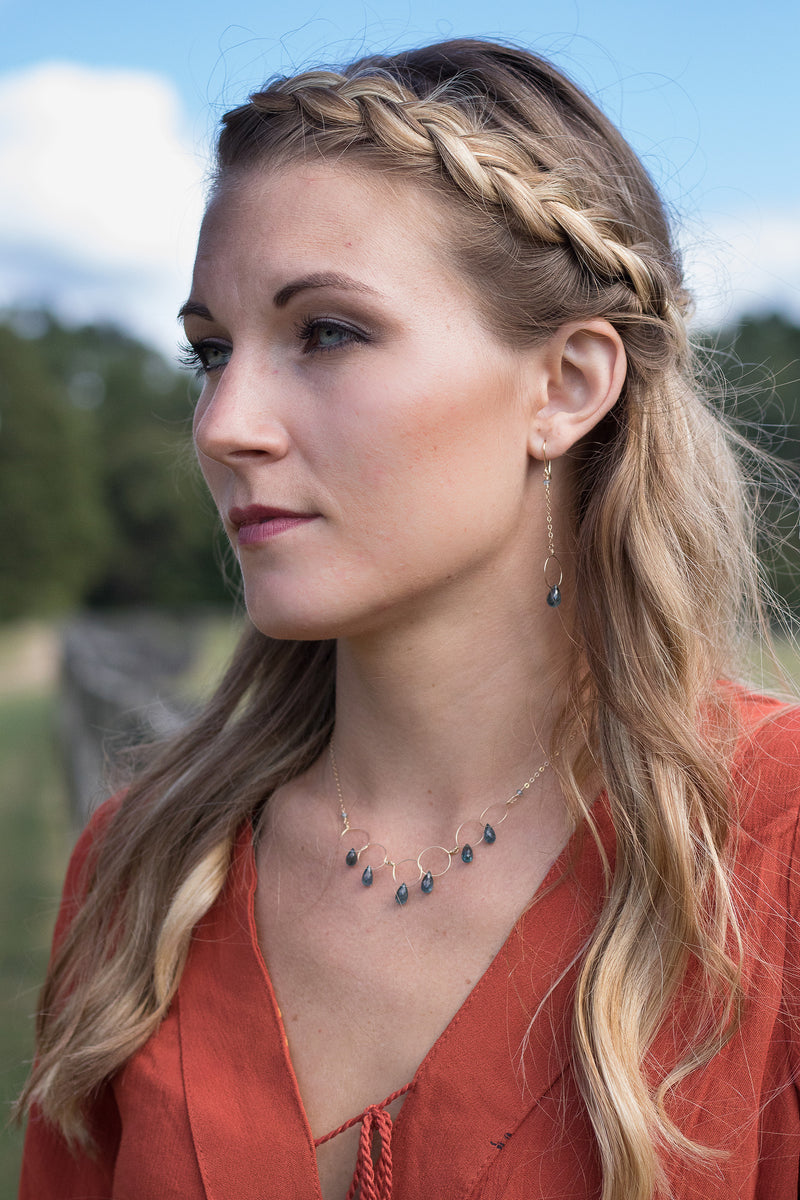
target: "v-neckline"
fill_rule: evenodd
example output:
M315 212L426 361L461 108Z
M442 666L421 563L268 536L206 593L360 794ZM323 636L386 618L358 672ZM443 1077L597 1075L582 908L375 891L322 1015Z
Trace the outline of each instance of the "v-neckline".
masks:
M436 1178L441 1194L464 1196L522 1118L564 1071L569 1045L569 997L577 962L596 919L603 872L593 839L578 828L561 849L531 901L474 987L419 1063L393 1130L395 1187L402 1196L421 1195L426 1178ZM251 826L245 825L237 838L228 880L220 898L198 926L177 997L187 1109L208 1200L232 1200L226 1186L231 1154L253 1161L253 1192L238 1189L236 1200L261 1200L265 1170L273 1178L276 1162L286 1158L291 1187L280 1195L305 1200L322 1200L313 1135L304 1106L278 1001L258 940L255 916L257 874ZM612 843L610 817L601 796L591 810L607 851ZM524 1073L517 1065L523 1040L527 1043ZM267 1117L264 1129L253 1117L263 1112ZM229 1107L220 1112L220 1095L224 1095Z

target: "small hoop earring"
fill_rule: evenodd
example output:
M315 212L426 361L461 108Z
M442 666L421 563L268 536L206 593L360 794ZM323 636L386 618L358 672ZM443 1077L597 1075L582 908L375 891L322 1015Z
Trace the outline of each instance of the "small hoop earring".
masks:
M561 593L560 588L563 578L563 571L559 560L555 552L550 489L552 470L552 465L546 454L546 441L543 441L542 450L544 472L543 479L545 491L546 513L546 523L548 546L548 554L545 560L544 569L545 581L548 587L547 600L548 606L555 608L561 603ZM557 572L557 579L553 579Z

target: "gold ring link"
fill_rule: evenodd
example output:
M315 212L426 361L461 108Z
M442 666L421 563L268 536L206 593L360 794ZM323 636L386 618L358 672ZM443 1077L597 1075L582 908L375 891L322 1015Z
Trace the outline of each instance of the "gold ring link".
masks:
M551 552L545 560L543 571L546 583L548 587L560 587L563 580L563 570L558 557ZM548 569L551 563L555 565L558 571L558 576L557 580L552 580L548 579Z
M369 842L358 853L359 861L362 854L372 849L377 849L383 852L383 859L378 863L368 862L368 865L372 866L373 870L378 870L386 866L391 864L387 849L383 844L371 842Z
M496 802L486 807L480 815L479 819L484 825L488 824L495 828L503 823L509 815L510 807L509 802ZM492 817L491 814L496 811L501 815Z
M438 878L445 874L449 868L452 862L453 853L457 852L458 848L453 852L449 851L446 847L434 844L423 849L418 856L416 860L418 866L422 874L430 873L433 878ZM422 857L432 851L438 851L442 852L446 857L447 861L445 866L441 870L435 871L430 868L425 866L422 862Z
M413 887L422 880L424 873L419 864L418 859L411 858L407 858L390 864L392 868L392 876L395 883L405 883ZM409 880L402 874L398 876L398 869L405 864L412 864L418 871L417 879Z
M484 825L479 819L471 818L462 823L456 832L457 850L463 849L464 844L476 845L483 839ZM463 836L463 831L469 827L475 836L470 836L469 829L466 837Z
M347 843L355 849L358 857L360 857L361 853L368 848L370 844L369 835L367 831L359 828L353 828L348 826L340 835L340 840L347 835ZM357 839L352 835L360 835L364 839L359 847Z

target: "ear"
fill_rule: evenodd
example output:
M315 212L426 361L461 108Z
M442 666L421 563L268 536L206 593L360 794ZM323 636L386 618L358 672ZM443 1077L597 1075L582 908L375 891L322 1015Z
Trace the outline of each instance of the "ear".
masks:
M568 450L606 415L618 398L626 377L627 361L624 346L617 330L606 319L595 318L564 325L541 347L539 404L531 419L529 453L536 458L543 458L542 446L546 441L548 458L557 458Z

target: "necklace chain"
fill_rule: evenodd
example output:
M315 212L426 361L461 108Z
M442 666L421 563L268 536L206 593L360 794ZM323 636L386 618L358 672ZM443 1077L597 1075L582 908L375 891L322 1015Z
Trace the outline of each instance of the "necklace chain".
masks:
M352 844L346 852L345 863L352 868L360 863L363 856L367 855L367 864L362 873L362 883L366 888L372 885L375 872L386 867L390 868L394 882L399 885L394 896L399 905L404 905L410 896L406 875L416 867L418 874L411 887L419 883L422 894L429 894L433 890L434 882L449 870L456 856L465 864L472 863L474 855L473 845L469 838L469 826L473 826L477 836L472 839L475 844L482 842L490 846L496 839L496 828L506 820L511 809L550 766L550 760L545 760L528 780L524 783L504 802L494 802L486 807L477 818L462 822L455 834L455 844L450 848L436 844L425 847L417 856L400 860L392 860L385 846L371 840L367 831L352 827L345 806L332 739L329 745L329 755L335 782L343 826L339 839L344 841L349 833L360 833L367 839L359 846ZM497 810L498 816L493 815L492 810ZM378 859L369 861L376 854Z

